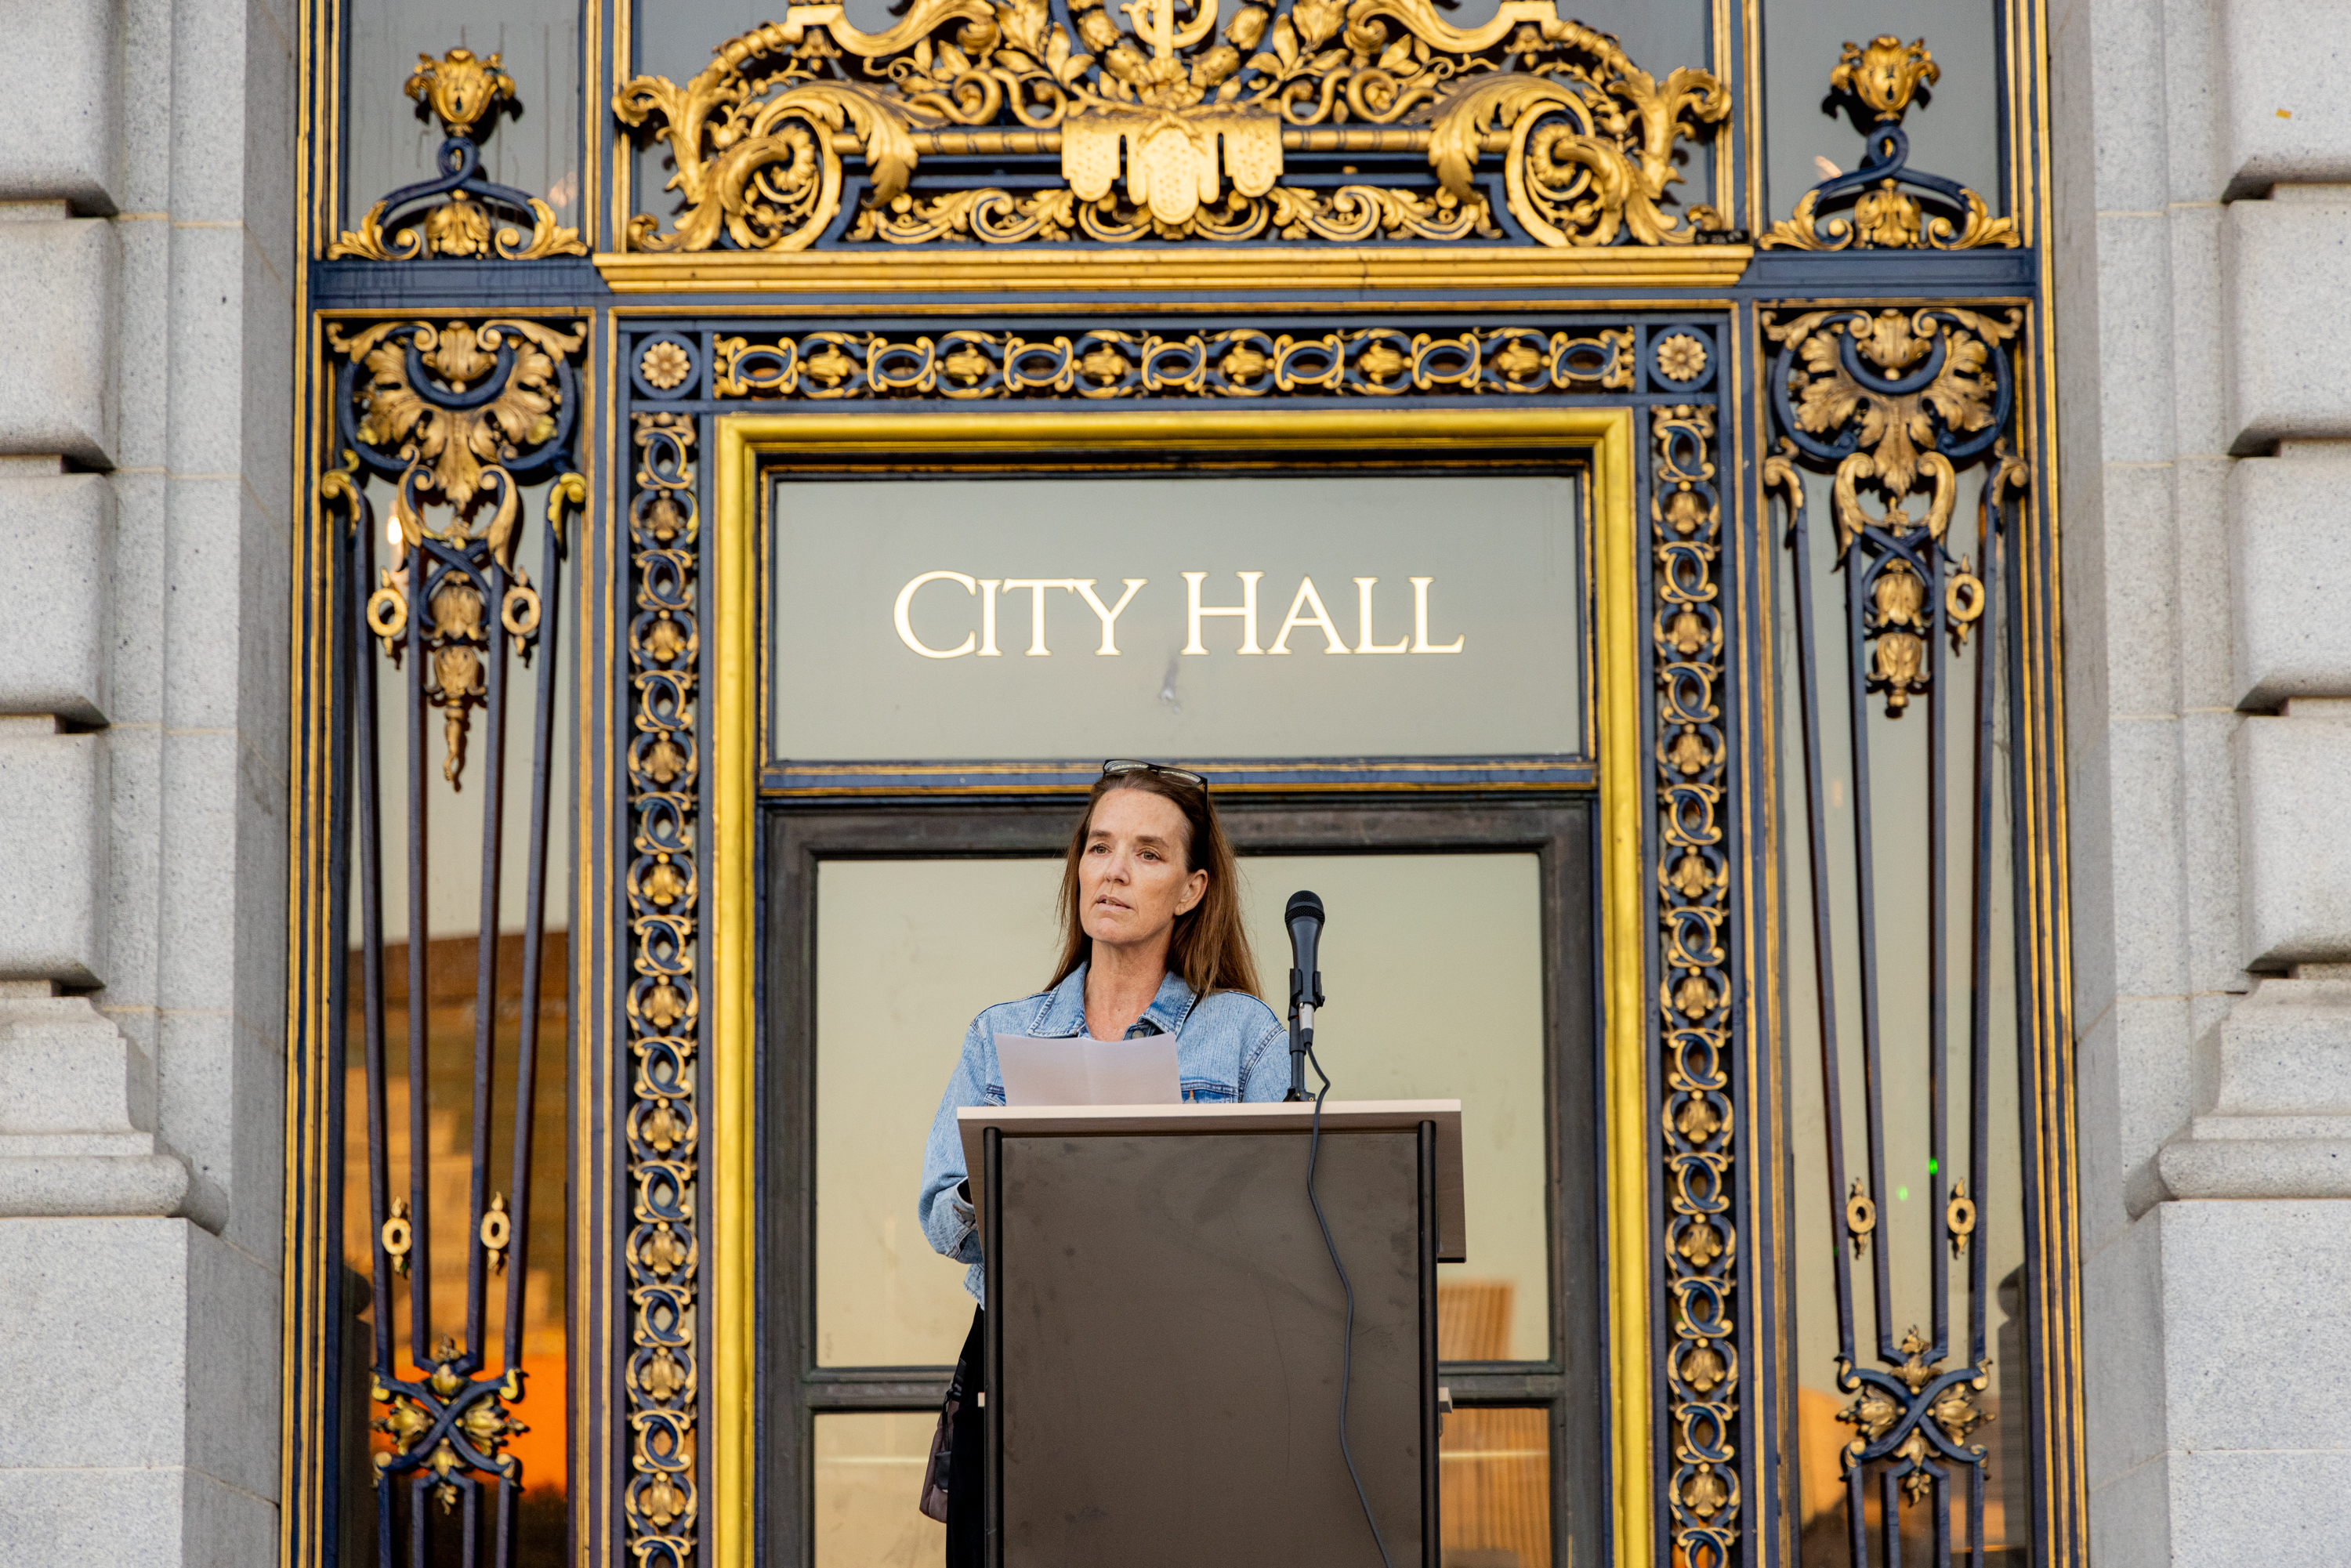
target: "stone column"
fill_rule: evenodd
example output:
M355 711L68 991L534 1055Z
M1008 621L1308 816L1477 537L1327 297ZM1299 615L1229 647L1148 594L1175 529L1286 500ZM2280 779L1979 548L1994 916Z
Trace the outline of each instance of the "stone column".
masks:
M2103 1563L2217 1565L2341 1558L2351 1541L2351 1437L2335 1416L2351 1375L2351 117L2338 73L2351 55L2351 7L2298 0L2055 0L2058 319L2076 1008L2080 1043L2093 1557Z
M289 553L296 12L290 0L0 0L0 49L19 102L0 125L0 1563L265 1564L277 1556Z

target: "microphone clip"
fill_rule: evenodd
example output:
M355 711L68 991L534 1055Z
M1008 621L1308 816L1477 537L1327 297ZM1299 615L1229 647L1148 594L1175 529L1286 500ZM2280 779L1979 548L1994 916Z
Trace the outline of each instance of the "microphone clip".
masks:
M1314 1012L1324 1001L1317 956L1324 913L1321 900L1311 892L1301 891L1291 896L1284 914L1290 940L1293 962L1290 973L1289 1029L1291 1072L1286 1102L1308 1100L1304 1086L1305 1061L1313 1041Z

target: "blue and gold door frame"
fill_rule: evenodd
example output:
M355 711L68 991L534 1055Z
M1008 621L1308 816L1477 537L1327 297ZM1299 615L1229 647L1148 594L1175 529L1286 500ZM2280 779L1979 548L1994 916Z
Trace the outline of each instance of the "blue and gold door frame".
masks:
M300 481L288 1157L286 1562L778 1565L814 1558L805 1403L779 1402L774 1317L810 1312L806 1256L770 1239L814 1224L799 1122L777 1111L779 904L768 825L858 810L935 823L1065 807L1092 767L1065 756L796 756L776 724L778 486L828 476L1543 472L1576 496L1579 740L1432 757L1408 739L1338 755L1199 757L1237 800L1385 821L1555 805L1589 828L1589 1146L1551 1179L1599 1218L1580 1269L1598 1360L1463 1365L1464 1402L1548 1411L1540 1540L1510 1561L1658 1566L2085 1558L2048 278L2042 8L2010 0L1970 46L1995 145L1985 191L1929 169L1931 51L1888 37L1785 66L1798 8L1692 0L1688 57L1656 62L1549 0L1439 12L1424 0L915 0L900 13L796 5L751 32L677 42L699 9L614 0L569 13L577 57L534 62L435 35L404 85L445 136L421 179L355 188L388 142L348 78L398 14L317 0L305 9ZM580 134L537 176L498 162L522 80L576 84ZM1853 124L1812 131L1824 170L1785 190L1767 99L1826 90ZM877 1369L858 1409L935 1406L943 1368Z

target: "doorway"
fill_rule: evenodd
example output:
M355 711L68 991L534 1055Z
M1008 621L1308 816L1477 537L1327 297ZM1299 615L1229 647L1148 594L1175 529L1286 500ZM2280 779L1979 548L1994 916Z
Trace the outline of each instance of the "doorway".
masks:
M1599 1071L1592 801L1562 792L1545 800L1392 801L1245 794L1219 803L1239 859L1249 925L1262 976L1280 977L1288 960L1279 914L1290 891L1312 887L1330 909L1318 1052L1341 1099L1461 1098L1470 1208L1469 1259L1439 1275L1440 1356L1455 1404L1440 1452L1447 1561L1533 1568L1598 1550L1606 1494ZM937 1404L970 1314L958 1268L931 1254L913 1218L923 1140L969 1019L982 1008L1041 988L1059 939L1053 904L1076 804L1060 799L951 806L790 803L762 813L766 912L760 1066L764 1211L758 1267L768 1524L817 1564L927 1563L938 1556L937 1528L912 1510Z

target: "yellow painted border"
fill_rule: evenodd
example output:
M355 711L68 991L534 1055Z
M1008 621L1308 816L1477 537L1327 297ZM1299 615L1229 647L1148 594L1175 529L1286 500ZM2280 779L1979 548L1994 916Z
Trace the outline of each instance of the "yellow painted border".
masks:
M615 294L763 291L852 292L881 295L988 292L1360 288L1726 288L1739 282L1755 252L1747 244L1682 246L1300 246L892 250L715 251L682 253L599 252L592 261Z
M1434 455L1536 449L1578 454L1590 465L1601 811L1601 899L1611 1389L1609 1416L1616 1564L1649 1568L1654 1550L1650 1343L1646 946L1641 913L1643 791L1640 745L1635 413L1629 408L1280 410L1259 408L1186 412L1030 410L913 413L815 412L723 416L715 423L715 535L707 557L711 614L709 909L712 1115L707 1144L712 1283L707 1327L716 1394L705 1518L714 1568L752 1568L755 1531L756 1193L755 864L760 638L757 567L760 455L954 455L1050 460L1057 454L1133 451L1213 453L1385 450L1403 441Z

